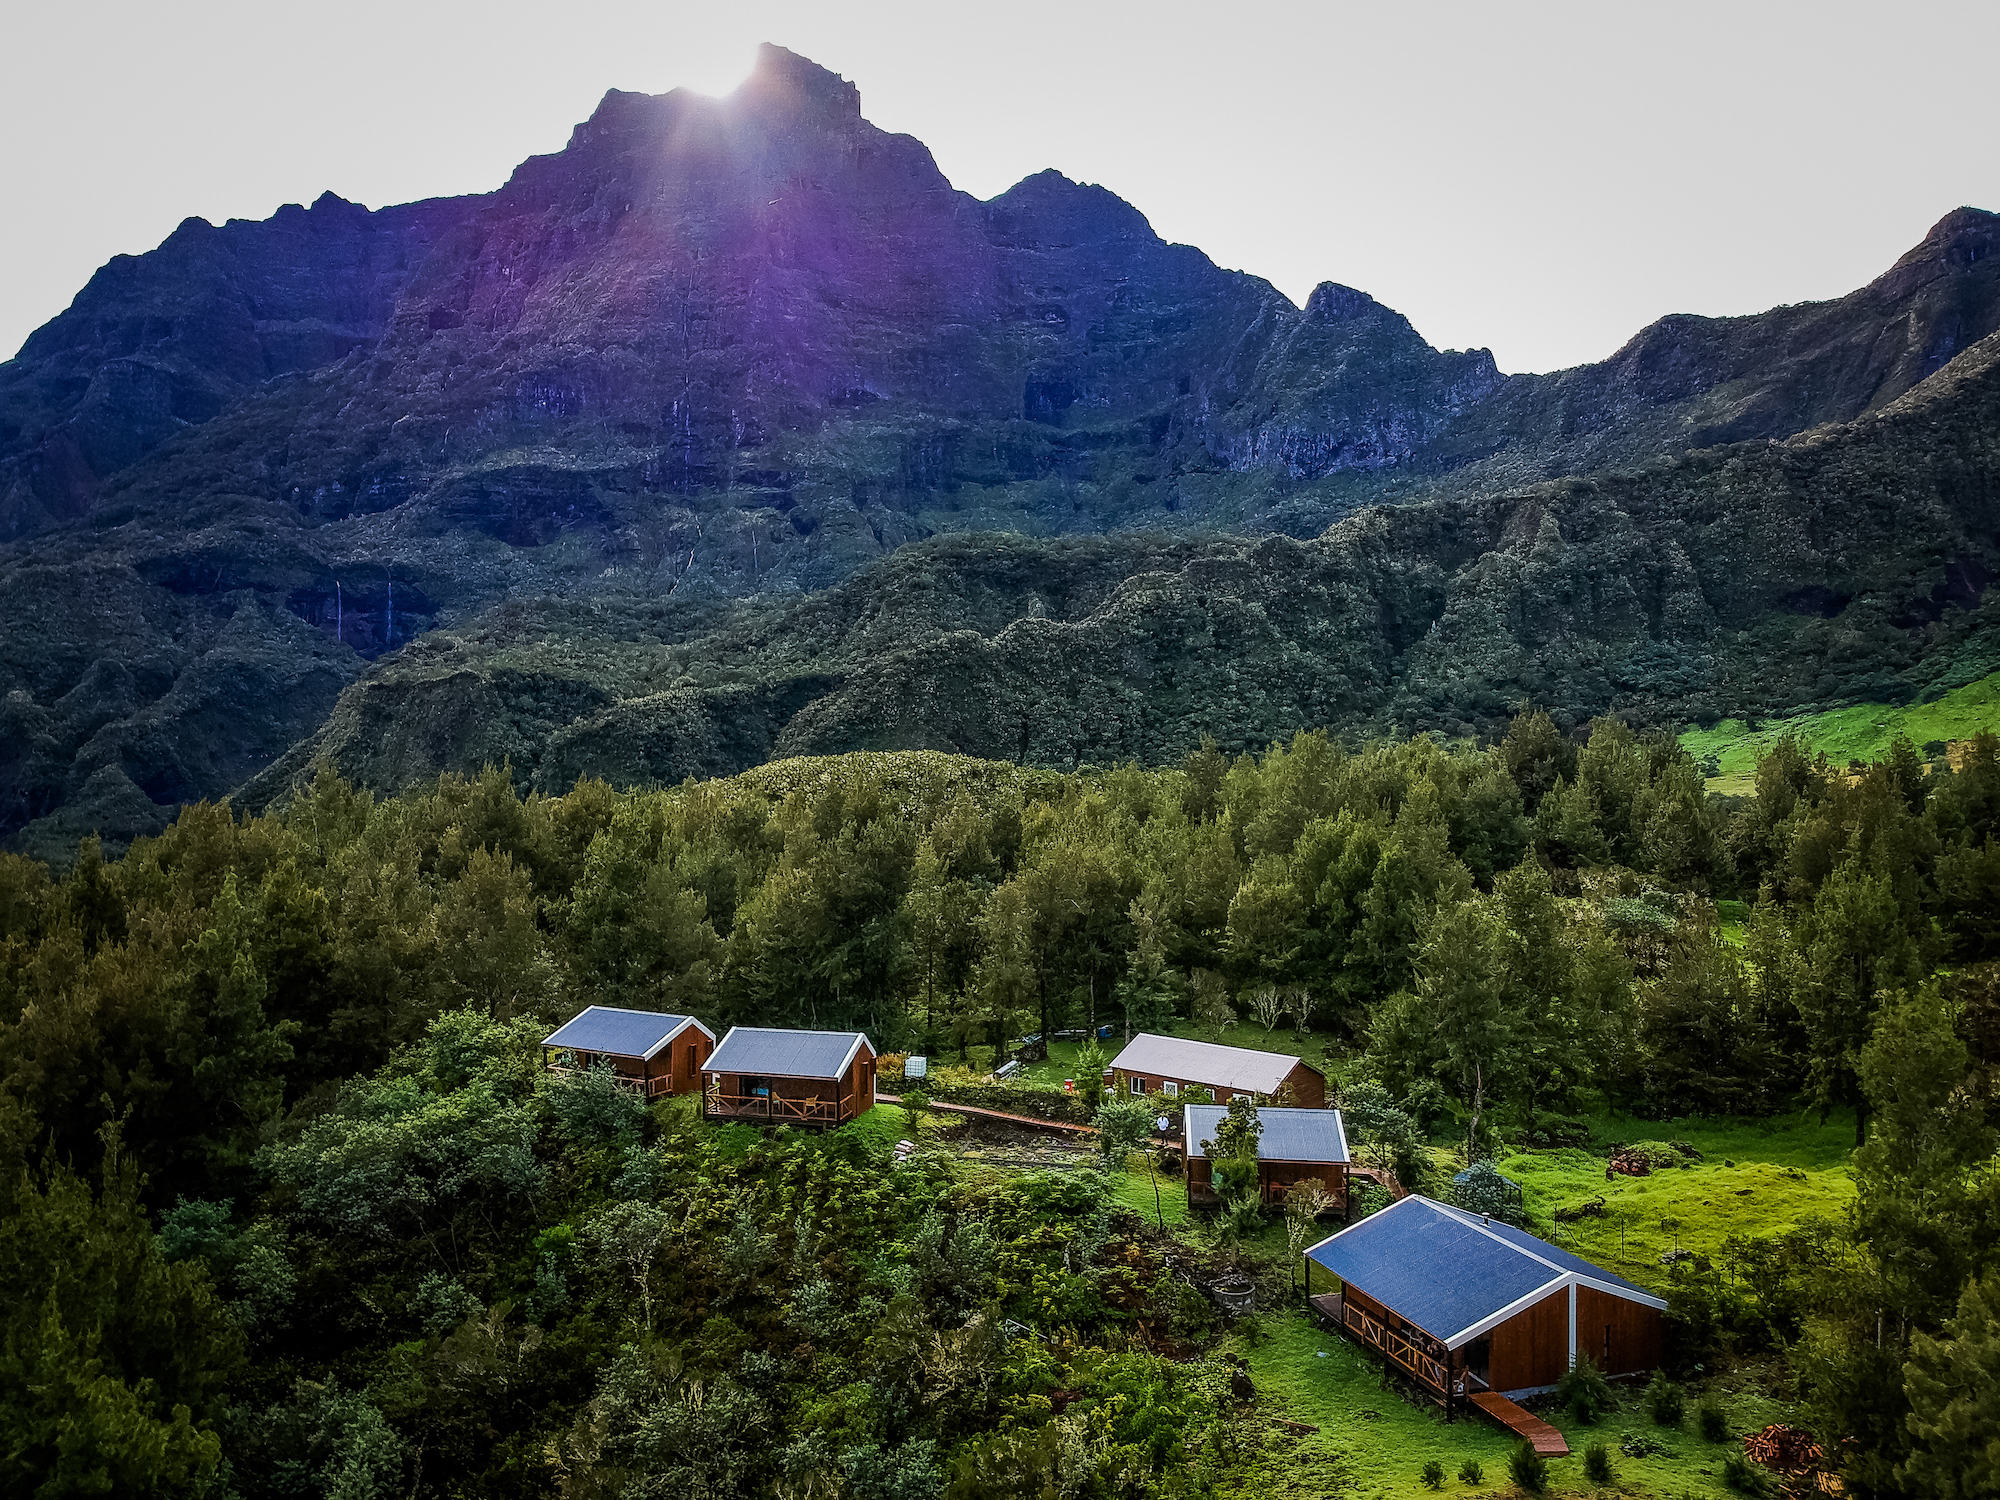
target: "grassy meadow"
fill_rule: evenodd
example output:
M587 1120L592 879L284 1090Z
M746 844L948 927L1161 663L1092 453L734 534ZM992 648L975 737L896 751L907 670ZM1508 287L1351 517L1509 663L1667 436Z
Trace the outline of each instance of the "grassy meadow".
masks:
M1919 747L1931 741L1965 739L1982 730L2000 731L2000 673L1994 673L1927 702L1902 706L1866 703L1820 713L1759 721L1754 728L1742 719L1725 719L1707 729L1689 729L1679 741L1698 760L1714 754L1720 773L1707 781L1710 791L1744 796L1753 792L1756 761L1786 734L1795 734L1809 749L1824 752L1835 765L1880 759L1898 737L1906 737Z

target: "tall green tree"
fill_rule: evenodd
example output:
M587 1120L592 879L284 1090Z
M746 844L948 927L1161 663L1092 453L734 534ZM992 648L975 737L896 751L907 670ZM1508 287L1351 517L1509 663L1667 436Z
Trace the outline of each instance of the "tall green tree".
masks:
M204 1492L223 1455L217 1427L226 1388L241 1368L242 1338L216 1299L199 1263L168 1264L157 1250L140 1198L137 1168L113 1129L105 1134L96 1189L53 1161L9 1184L0 1231L0 1489L49 1497L96 1494L196 1495Z
M1914 1337L1903 1377L1909 1400L1910 1453L1896 1473L1911 1500L1989 1500L2000 1493L2000 1278L1989 1276L1967 1282L1958 1298L1955 1314L1936 1338L1920 1332Z

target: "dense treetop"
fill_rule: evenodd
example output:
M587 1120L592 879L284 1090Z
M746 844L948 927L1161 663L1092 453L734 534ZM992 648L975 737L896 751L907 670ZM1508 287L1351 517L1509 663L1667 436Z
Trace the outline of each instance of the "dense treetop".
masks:
M976 1182L923 1155L892 1167L879 1132L800 1140L702 1128L677 1104L646 1109L603 1077L543 1074L536 1041L585 1002L692 1011L708 1022L865 1027L882 1048L981 1057L1023 1031L1082 1024L1203 1030L1251 1045L1283 1020L1319 1048L1368 1148L1421 1185L1430 1129L1476 1159L1500 1141L1565 1140L1583 1109L1764 1114L1794 1100L1856 1110L1862 1195L1836 1307L1814 1314L1787 1280L1783 1316L1819 1341L1800 1369L1828 1421L1857 1428L1875 1408L1834 1376L1879 1307L1906 1342L1985 1315L1969 1285L1994 1243L1979 1164L1993 1148L1978 1068L1990 1067L2000 903L2000 740L1978 739L1955 771L1909 748L1853 773L1783 744L1761 764L1754 798L1712 799L1677 743L1603 719L1580 742L1530 713L1485 751L1419 738L1351 746L1311 733L1234 760L1207 744L1176 766L1055 773L917 752L781 762L735 778L625 795L588 780L561 796L518 795L504 766L381 800L324 771L282 808L254 817L203 804L113 862L89 843L62 879L20 856L0 857L0 1144L7 1156L9 1462L29 1471L190 1490L218 1474L245 1494L428 1491L458 1473L479 1492L648 1493L669 1474L716 1495L822 1483L862 1496L1001 1493L1000 1474L1074 1473L1077 1492L1202 1494L1247 1462L1204 1348L1206 1315L1085 1177ZM1951 1405L1953 1344L1911 1344L1926 1374L1882 1386L1919 1414ZM1894 1411L1867 1451L1887 1475L1911 1450ZM1693 1348L1724 1316L1698 1297L1678 1314ZM1067 1331L1061 1353L1001 1326Z

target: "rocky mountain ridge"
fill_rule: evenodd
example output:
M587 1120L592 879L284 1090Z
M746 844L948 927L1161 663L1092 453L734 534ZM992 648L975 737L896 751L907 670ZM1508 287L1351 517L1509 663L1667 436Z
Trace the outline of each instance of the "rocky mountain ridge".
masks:
M322 758L367 784L407 787L446 770L510 761L523 783L558 792L586 774L633 786L728 773L769 759L867 749L935 749L1057 767L1173 759L1207 733L1232 750L1253 750L1298 728L1331 724L1349 733L1495 734L1524 702L1545 707L1572 730L1603 713L1650 724L1789 713L1806 706L1930 697L2000 668L2000 597L1986 588L2000 567L2000 335L1990 336L1884 412L1777 444L1734 444L1589 479L1567 479L1501 494L1368 509L1311 538L1195 538L1136 533L1073 539L945 537L908 547L829 590L666 640L657 608L520 602L420 643L349 688L325 726L245 789L252 803L279 796Z
M765 48L750 81L728 99L610 93L560 152L528 161L495 193L370 211L328 195L259 223L187 221L154 253L115 259L0 374L0 835L70 810L37 840L89 818L117 838L156 823L184 799L225 794L318 728L371 661L439 627L469 628L510 599L646 613L659 640L693 639L725 616L830 587L912 542L954 534L1311 536L1370 501L1476 497L1727 441L1781 438L1885 409L2000 325L1995 215L1960 209L1880 279L1846 298L1739 319L1665 318L1605 363L1547 376L1503 376L1488 353L1433 350L1399 313L1330 282L1298 309L1266 283L1159 240L1139 212L1106 191L1042 172L985 204L951 188L921 143L868 124L853 86L783 49ZM776 745L806 699L785 692L731 743Z

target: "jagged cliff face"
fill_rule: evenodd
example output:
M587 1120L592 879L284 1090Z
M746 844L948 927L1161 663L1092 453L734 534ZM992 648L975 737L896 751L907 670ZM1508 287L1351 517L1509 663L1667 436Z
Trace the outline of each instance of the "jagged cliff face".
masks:
M870 126L851 85L783 49L765 48L752 79L728 99L611 93L561 152L524 163L496 193L369 211L329 195L260 223L185 223L154 253L114 260L0 374L0 837L66 808L115 832L144 829L186 798L222 795L318 726L371 659L512 598L655 608L660 639L685 635L732 598L810 593L934 533L1314 533L1369 500L1476 494L1724 441L1780 437L1883 408L2000 323L1994 215L1956 212L1879 281L1843 300L1734 320L1663 319L1604 364L1548 376L1502 376L1487 352L1441 352L1365 293L1327 283L1299 310L1267 284L1157 239L1141 214L1106 191L1043 172L986 204L950 188L921 143ZM483 698L463 704L412 765L482 753L497 711ZM773 744L805 700L792 693L755 708Z

